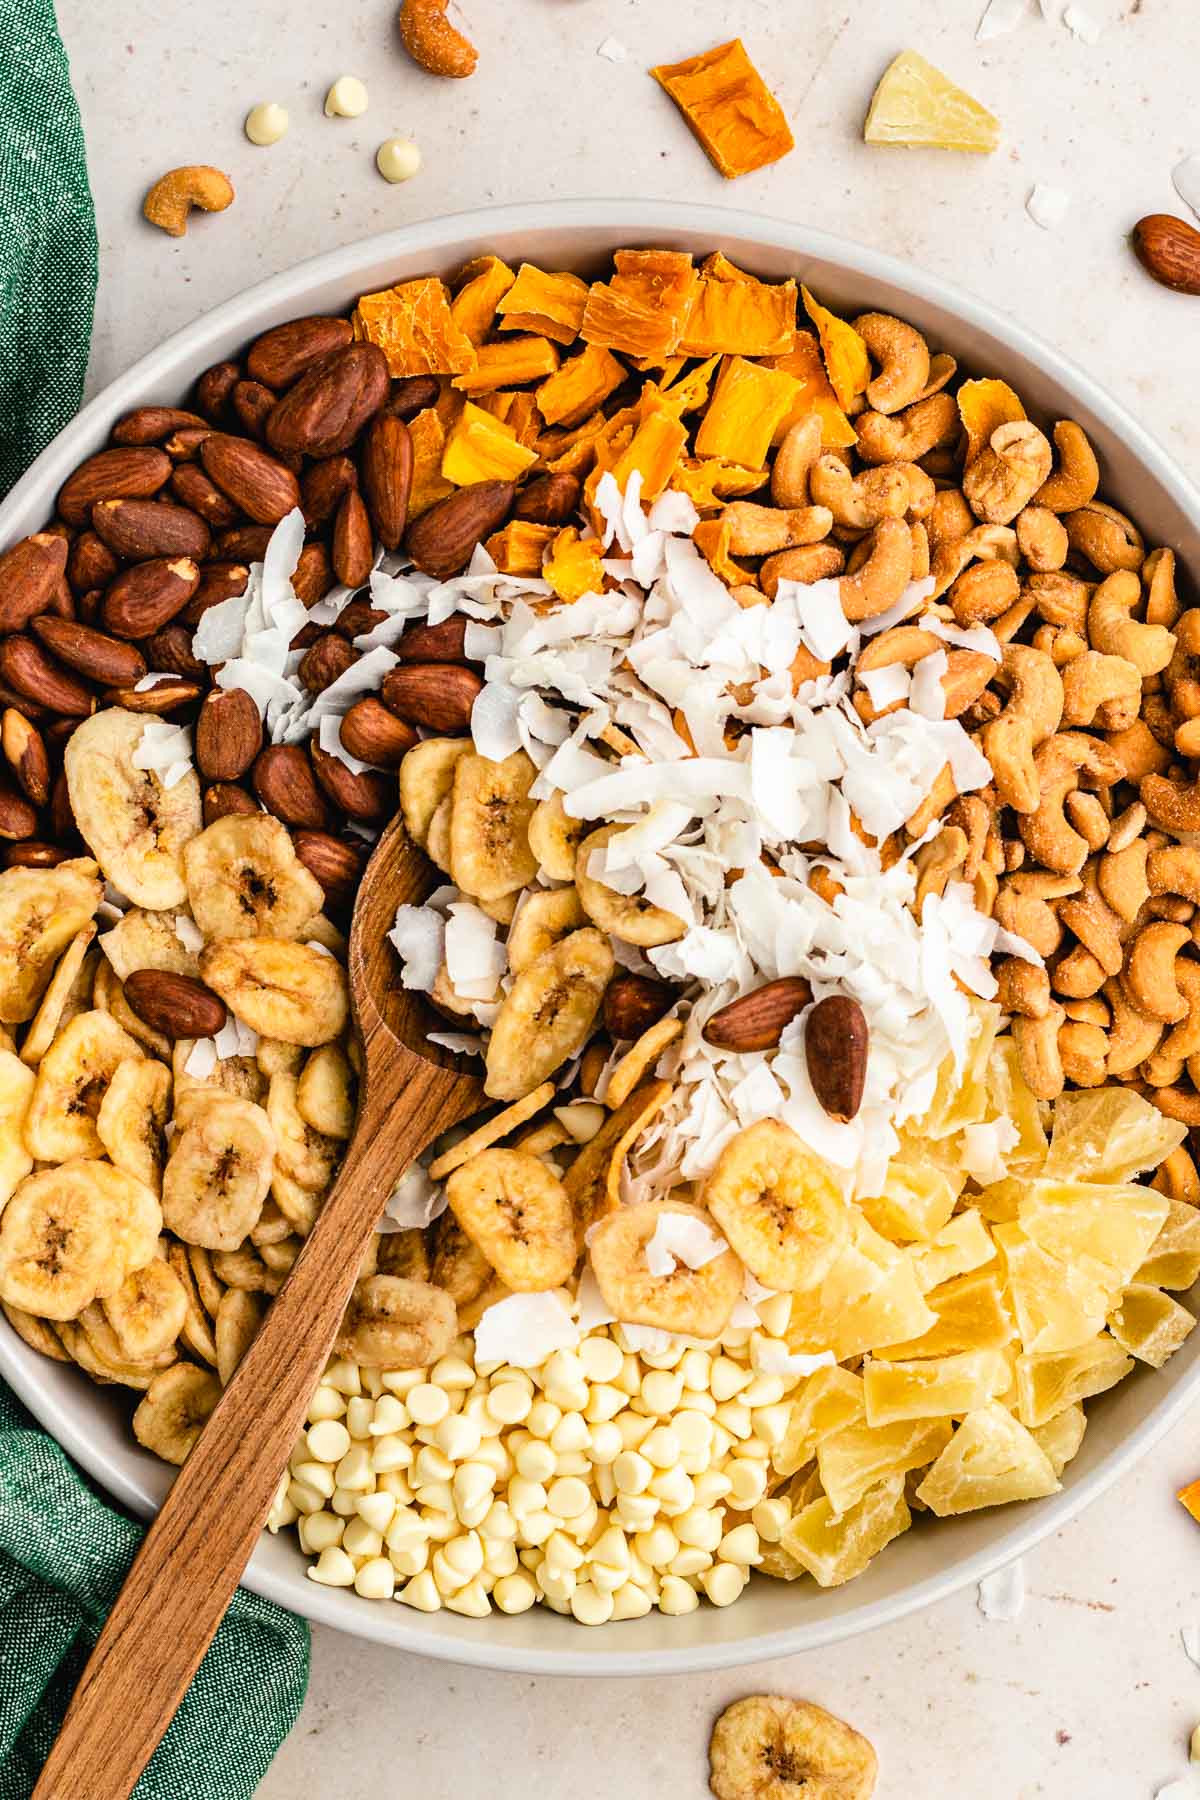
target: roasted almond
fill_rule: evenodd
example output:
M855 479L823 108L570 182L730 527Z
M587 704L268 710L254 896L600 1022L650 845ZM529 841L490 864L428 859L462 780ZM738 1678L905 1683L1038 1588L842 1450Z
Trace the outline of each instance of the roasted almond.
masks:
M373 770L353 771L338 757L322 749L314 738L308 746L314 772L321 788L337 808L352 818L367 823L377 823L387 819L395 812L397 804L396 784L384 774Z
M439 384L436 378L430 375L418 375L399 378L392 382L390 398L387 403L387 410L407 422L416 417L418 413L436 405L440 392Z
M377 414L364 434L361 456L362 485L368 511L376 534L388 550L397 550L405 530L413 467L412 443L407 424L392 411Z
M44 740L40 732L17 709L7 708L0 718L0 747L22 793L36 807L44 806L49 800L52 782L50 763ZM28 836L28 831L17 835Z
M389 617L386 612L372 607L367 599L352 600L341 610L333 627L336 632L350 641L367 634Z
M322 635L306 650L298 669L300 679L311 692L318 693L327 688L358 661L361 653L356 650L343 638L331 632Z
M162 450L150 447L118 447L96 453L77 468L60 489L57 502L58 513L69 525L80 526L86 524L95 503L121 498L140 499L157 493L170 477L172 466L170 459Z
M375 767L392 769L398 767L403 757L419 739L416 728L393 714L375 697L367 696L354 703L342 718L339 733L342 745L350 755Z
M364 586L369 578L374 559L373 535L366 507L357 489L351 488L344 495L337 510L332 543L332 564L338 579L345 586L356 589Z
M154 558L136 563L122 571L111 584L103 601L101 615L105 628L115 636L131 640L146 637L166 624L185 608L197 592L201 575L197 563L188 557Z
M182 506L139 499L114 499L99 502L92 509L92 525L104 543L123 561L134 562L158 558L189 558L197 562L205 558L212 542L209 527L197 514Z
M96 709L93 693L77 677L51 658L32 637L15 634L0 639L0 680L19 695L52 712L74 717L88 716Z
M88 679L106 686L134 685L147 674L147 664L141 651L132 643L124 642L78 621L70 621L44 616L32 621L30 628L40 641L57 659Z
M533 480L520 490L511 516L520 520L548 525L561 525L573 518L578 510L581 492L581 484L577 477L564 471L546 474Z
M255 792L268 811L287 825L323 829L327 824L328 810L305 751L300 745L272 745L262 751L254 764L252 780Z
M357 471L351 459L344 455L335 455L312 464L306 469L301 480L301 503L306 525L309 530L317 529L333 517L345 493L357 484Z
M260 442L265 438L266 422L277 400L277 396L272 389L256 381L241 380L234 385L230 397L230 407L235 419L250 437Z
M251 766L262 747L263 731L258 708L248 691L233 689L212 689L204 698L194 727L194 760L202 776L213 782L236 782Z
M37 812L25 796L5 784L0 783L0 840L17 841L32 838L37 829Z
M171 1039L214 1037L226 1023L227 1009L220 997L198 980L172 971L156 969L137 969L128 974L123 984L125 998L135 1015L152 1029Z
M241 563L261 561L264 557L272 535L272 528L260 525L243 525L221 533L216 543L217 556L222 559L229 559Z
M0 557L0 631L20 630L49 604L63 578L68 559L68 544L62 537L41 531L21 540Z
M260 524L274 525L300 503L300 485L293 472L256 444L231 434L213 433L200 445L200 461L205 471L223 492L250 518Z
M460 732L468 729L475 697L482 691L483 681L474 670L458 665L427 663L394 668L384 677L381 693L384 704L400 718L436 731Z
M247 816L259 814L260 809L254 798L243 788L227 783L217 783L205 789L202 799L202 813L204 825L208 826L220 818L228 816Z
M70 799L65 772L60 769L55 779L51 794L50 817L54 837L58 843L77 842L79 838L78 829Z
M293 843L298 858L321 885L330 904L340 907L351 904L366 865L367 857L366 846L355 846L324 831L301 828L294 833Z
M104 690L103 699L105 704L126 710L156 716L168 715L194 705L202 696L204 689L199 683L175 676L164 676L149 688L117 687Z
M630 971L622 971L611 980L604 994L603 1015L605 1026L614 1040L625 1040L637 1038L665 1015L679 995L668 983Z
M771 982L736 999L713 1015L704 1026L702 1035L711 1045L737 1053L766 1050L777 1046L784 1027L812 1001L812 989L804 977L784 977Z
M100 588L106 587L115 576L120 566L118 560L93 530L85 529L78 534L71 545L68 555L66 572L71 588L78 597Z
M468 620L465 614L455 613L433 625L421 623L408 627L395 645L395 651L401 663L460 663L466 661L464 645Z
M262 334L251 346L246 359L247 371L253 379L277 390L287 388L320 358L351 343L353 334L350 322L346 318L330 316L310 316L289 321Z
M74 854L70 849L40 841L27 840L8 844L3 853L3 867L51 868L68 859Z
M114 444L125 446L142 446L159 444L178 430L195 427L205 428L205 420L197 414L181 409L157 406L143 406L125 415L113 428L111 435Z
M195 393L197 410L208 421L221 425L225 424L230 416L230 398L233 388L242 377L242 370L236 362L226 360L213 365L200 376L196 384Z
M1192 295L1200 295L1200 231L1184 220L1173 215L1151 214L1140 220L1133 230L1133 241L1136 252L1145 269L1161 284L1177 292Z
M847 1122L855 1117L861 1105L866 1077L869 1040L869 1030L864 1012L857 1000L845 995L831 995L817 1003L806 1020L805 1049L809 1078L817 1099L829 1116L840 1122Z
M194 680L208 677L208 667L192 653L192 631L185 625L174 621L147 638L141 646L148 664L157 670L175 674Z
M175 432L163 442L162 446L177 467L180 463L191 463L197 460L200 446L211 433L213 428L210 424L194 427L185 427Z
M324 633L321 627L310 623L300 628L290 641L289 649L294 652L307 650L320 641Z
M292 578L293 591L305 606L312 606L325 596L334 583L334 575L327 550L322 542L315 542L304 545Z
M187 461L177 464L169 484L170 493L183 505L198 513L213 529L224 529L233 525L242 516L239 508L227 497L198 463Z
M513 504L515 486L509 481L491 480L462 487L424 512L407 530L406 547L413 561L422 572L442 580L460 572L466 565L478 543L502 524Z
M311 366L276 404L267 420L266 439L273 449L283 452L300 452L313 457L326 457L345 450L388 397L390 384L385 353L375 344L355 342L325 356Z
M249 566L245 563L229 560L221 560L206 563L201 570L200 582L183 616L185 623L193 627L210 607L244 592L249 578Z

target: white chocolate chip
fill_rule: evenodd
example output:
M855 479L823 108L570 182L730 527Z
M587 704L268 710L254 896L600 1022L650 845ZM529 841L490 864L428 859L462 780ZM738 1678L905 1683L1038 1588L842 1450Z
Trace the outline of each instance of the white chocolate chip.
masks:
M246 138L253 144L260 147L266 147L276 144L286 133L289 126L289 116L285 107L273 101L256 104L246 116L243 127Z
M344 75L337 78L328 90L324 104L325 116L355 118L360 116L366 111L368 104L368 94L366 86L357 76Z
M422 161L420 149L412 140L394 136L380 145L376 155L376 163L380 174L390 183L401 183L410 179L418 173Z

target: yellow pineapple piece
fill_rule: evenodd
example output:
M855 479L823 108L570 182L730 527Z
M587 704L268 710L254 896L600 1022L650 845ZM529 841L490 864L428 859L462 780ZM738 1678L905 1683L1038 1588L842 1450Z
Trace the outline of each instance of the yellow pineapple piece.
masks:
M1089 1182L1128 1182L1132 1176L1158 1166L1165 1156L1186 1139L1186 1127L1160 1113L1149 1101L1125 1086L1115 1085L1064 1093L1055 1104L1053 1129L1043 1175Z
M1117 1290L1127 1285L1146 1258L1169 1214L1168 1198L1148 1187L1136 1184L1109 1185L1046 1178L1029 1182L1020 1202L1019 1223L1023 1231L1043 1250L1072 1264L1085 1255L1111 1272L1111 1286Z
M869 144L989 153L1000 144L1000 122L991 112L915 51L902 51L888 67L874 92L864 128L864 140Z
M446 481L461 486L492 479L508 480L515 479L537 460L536 452L519 444L513 428L469 401L446 437L440 472Z
M1068 1351L1024 1354L1017 1358L1016 1373L1019 1419L1028 1427L1033 1428L1046 1423L1065 1407L1104 1391L1115 1384L1133 1369L1133 1361L1112 1338L1102 1334L1088 1343Z
M938 1516L948 1516L1013 1501L1043 1497L1057 1491L1060 1484L1048 1456L1026 1428L1000 1405L994 1402L967 1415L917 1490L919 1498Z
M1178 1291L1190 1288L1200 1276L1200 1209L1172 1198L1169 1203L1168 1216L1145 1261L1136 1272L1136 1280L1141 1283Z
M953 1213L957 1195L949 1180L933 1166L919 1167L893 1160L889 1166L881 1195L861 1198L859 1204L873 1227L889 1240L900 1243L930 1240L947 1222Z
M1086 1429L1087 1419L1083 1406L1077 1402L1065 1407L1044 1425L1034 1428L1032 1434L1049 1459L1056 1475L1060 1477L1065 1466L1078 1452Z
M1132 1355L1156 1368L1162 1367L1187 1338L1196 1323L1194 1316L1159 1288L1135 1282L1125 1290L1119 1305L1108 1318L1109 1329L1119 1344Z
M958 1197L966 1185L967 1177L960 1164L960 1147L955 1137L933 1138L925 1135L923 1120L918 1126L898 1132L898 1149L892 1160L892 1166L898 1163L908 1167L934 1169L948 1181Z
M966 1274L992 1261L997 1253L989 1232L977 1207L970 1207L952 1217L926 1244L917 1246L912 1253L919 1286L926 1293L961 1274Z
M867 1362L863 1372L867 1425L879 1428L903 1421L943 1418L964 1414L1005 1393L1012 1377L1005 1354L996 1350L973 1350L946 1356L907 1361Z
M948 1418L921 1418L874 1428L866 1424L852 1425L823 1439L816 1450L821 1485L835 1511L840 1515L856 1504L869 1488L890 1476L902 1476L910 1469L924 1467L934 1460L948 1442L952 1428Z
M952 1054L946 1058L939 1069L932 1103L923 1119L909 1130L919 1139L951 1137L968 1125L984 1121L988 1111L988 1075L992 1052L1002 1016L999 1005L974 998L971 1003L971 1036L963 1066L957 1070Z
M816 1287L794 1295L787 1339L792 1349L813 1352L829 1348L839 1362L877 1347L921 1335L937 1321L921 1295L911 1255L889 1243L859 1214L854 1214L852 1238L841 1250L831 1269Z
M1002 1350L1013 1338L1013 1321L1005 1300L1002 1273L998 1266L989 1266L967 1273L930 1290L924 1297L934 1316L934 1324L917 1338L876 1349L874 1353L880 1359L889 1361L944 1356L972 1350Z
M760 1542L760 1560L756 1566L757 1572L773 1578L790 1581L803 1578L809 1571L785 1550L782 1543Z
M849 1370L834 1366L816 1370L798 1391L792 1401L788 1425L784 1437L772 1452L772 1463L777 1473L783 1476L793 1475L811 1461L824 1438L848 1425L866 1419L862 1377Z
M799 386L794 377L734 355L724 361L710 404L695 437L694 450L697 458L713 458L757 469L764 465L775 427L791 406Z
M973 1197L975 1205L990 1224L1009 1223L1016 1221L1019 1215L1020 1203L1025 1187L1025 1181L1019 1176L1011 1176L989 1185Z
M862 1572L876 1554L911 1525L911 1515L905 1500L903 1476L894 1476L876 1485L850 1510L838 1517L827 1497L817 1499L795 1516L785 1529L778 1548L808 1570L822 1587L838 1586Z
M1032 1173L1044 1163L1048 1147L1038 1102L1022 1075L1015 1044L1008 1035L996 1039L989 1062L987 1080L988 1118L1007 1118L1019 1132L1017 1143L1004 1155L1008 1169Z
M1109 1267L1082 1253L1069 1262L1043 1249L1028 1236L1020 1224L996 1225L993 1236L1003 1255L1008 1290L1024 1349L1029 1352L1071 1349L1097 1336L1116 1295Z

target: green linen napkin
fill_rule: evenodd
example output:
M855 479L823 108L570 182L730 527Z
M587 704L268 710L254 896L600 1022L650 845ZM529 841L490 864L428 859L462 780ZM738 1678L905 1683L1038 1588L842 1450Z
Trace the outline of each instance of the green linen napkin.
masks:
M78 407L87 360L97 273L95 226L79 118L51 0L0 0L0 497ZM142 1536L140 1528L99 1499L61 1449L35 1424L0 1381L0 1800L28 1800L79 1674ZM249 1800L304 1702L310 1640L304 1622L240 1588L174 1720L136 1789L137 1800Z

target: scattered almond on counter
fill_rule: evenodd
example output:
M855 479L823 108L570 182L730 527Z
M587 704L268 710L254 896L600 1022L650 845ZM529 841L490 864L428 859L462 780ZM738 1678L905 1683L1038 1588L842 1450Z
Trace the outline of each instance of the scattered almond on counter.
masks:
M1178 217L1159 213L1145 216L1133 229L1133 242L1136 253L1146 271L1160 284L1180 293L1192 295L1200 294L1200 230Z

